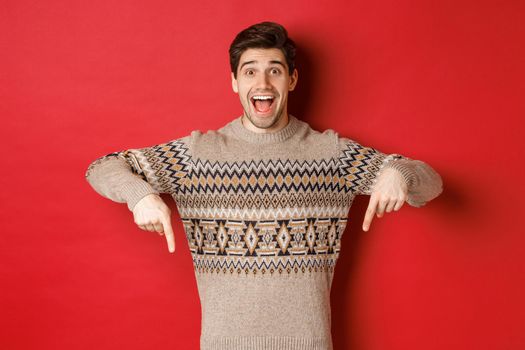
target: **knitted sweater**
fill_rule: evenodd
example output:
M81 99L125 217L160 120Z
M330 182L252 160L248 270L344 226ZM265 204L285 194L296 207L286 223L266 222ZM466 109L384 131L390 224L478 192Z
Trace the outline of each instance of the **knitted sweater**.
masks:
M143 196L152 193L169 193L175 200L191 251L202 310L202 324L200 342L202 350L280 349L293 350L332 350L331 327L330 290L350 207L357 194L369 195L380 171L387 166L399 170L408 185L408 204L418 208L442 192L442 178L426 163L397 154L387 154L340 136L330 128L322 132L314 130L306 123L290 115L288 124L281 130L271 133L256 133L244 128L240 116L217 130L195 131L184 137L154 146L111 153L94 160L87 169L86 179L99 194L114 201L127 204L130 211Z

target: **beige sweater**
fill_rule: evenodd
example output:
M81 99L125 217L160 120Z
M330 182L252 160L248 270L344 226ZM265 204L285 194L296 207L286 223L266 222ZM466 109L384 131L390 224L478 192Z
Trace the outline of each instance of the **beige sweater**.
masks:
M442 178L426 163L397 154L385 154L339 135L331 129L321 132L314 130L306 123L291 116L288 125L277 132L266 134L255 133L243 127L240 116L219 129L206 132L194 131L189 135L166 143L140 149L130 149L105 155L91 162L86 173L87 180L99 194L114 201L127 204L130 210L144 196L151 193L168 193L173 196L181 217L192 255L202 310L201 350L282 349L291 350L332 350L331 327L330 290L350 207L355 196L359 194L369 195L379 172L386 167L398 169L406 180L409 190L408 204L418 208L442 193Z

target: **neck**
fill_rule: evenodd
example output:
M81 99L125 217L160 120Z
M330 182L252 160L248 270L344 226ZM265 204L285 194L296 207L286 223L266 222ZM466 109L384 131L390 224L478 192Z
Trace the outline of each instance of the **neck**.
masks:
M242 114L241 121L243 126L250 131L257 133L273 133L278 131L286 127L289 121L289 117L287 112L283 110L283 113L275 124L268 128L260 128L253 124L246 116L246 114Z
M287 115L288 122L285 126L276 131L270 132L256 132L251 130L244 125L242 121L245 115L243 115L235 119L231 123L229 130L231 132L231 136L248 142L254 144L264 144L282 142L294 135L298 130L300 128L304 126L297 118L292 115Z

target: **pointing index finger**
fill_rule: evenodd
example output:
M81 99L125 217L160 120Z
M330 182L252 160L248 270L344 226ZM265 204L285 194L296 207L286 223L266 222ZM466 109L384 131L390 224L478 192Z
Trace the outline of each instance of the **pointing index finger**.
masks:
M378 201L376 196L375 195L371 195L368 207L365 216L362 228L363 228L364 231L368 231L368 230L376 212Z
M164 217L162 222L165 236L167 241L168 247L169 252L172 253L175 251L175 242L173 230L171 225L170 218L168 217Z

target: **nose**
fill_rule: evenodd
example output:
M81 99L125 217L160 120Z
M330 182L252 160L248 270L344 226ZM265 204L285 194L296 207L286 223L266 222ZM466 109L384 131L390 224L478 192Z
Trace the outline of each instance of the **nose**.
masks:
M259 74L257 82L257 87L263 89L271 87L269 74L265 73L261 73L263 74Z

